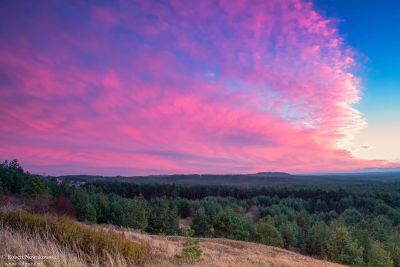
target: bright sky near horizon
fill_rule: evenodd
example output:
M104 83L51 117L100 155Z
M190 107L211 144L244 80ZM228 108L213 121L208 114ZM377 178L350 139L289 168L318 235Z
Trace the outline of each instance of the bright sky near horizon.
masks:
M50 174L81 174L128 175L170 173L246 173L262 171L311 172L353 171L368 168L400 167L400 49L400 22L396 16L400 11L399 1L373 1L317 0L313 2L300 0L242 1L221 0L187 1L171 0L155 1L37 1L0 1L0 160L18 158L29 171Z
M374 1L354 0L350 1L344 0L316 0L316 9L323 15L339 19L339 33L345 38L345 42L360 54L362 67L361 77L363 81L362 92L362 97L359 104L355 106L366 118L367 126L354 137L352 150L357 157L368 159L385 159L400 163L400 41L400 22L399 18L400 8L400 1Z

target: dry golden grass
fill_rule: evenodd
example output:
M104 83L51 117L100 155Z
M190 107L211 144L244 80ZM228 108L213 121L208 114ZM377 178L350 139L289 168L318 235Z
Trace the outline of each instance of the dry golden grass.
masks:
M6 264L11 264L15 263L21 265L25 262L28 264L42 264L38 266L46 266L57 267L55 266L66 267L73 266L75 267L86 266L85 261L65 247L60 246L57 242L50 237L44 238L37 234L29 234L25 232L18 232L2 225L0 225L0 266L6 266ZM11 256L23 256L27 255L34 256L50 256L53 258L41 260L31 260L27 259L17 260L19 259L11 260L8 259L9 254Z
M231 266L260 266L283 267L311 267L316 266L335 267L344 266L316 259L285 250L260 244L216 238L200 238L200 246L203 252L201 262L195 263L177 257L181 252L188 238L176 236L164 236L150 235L127 229L120 228L113 226L103 226L95 225L89 226L69 220L61 222L58 218L45 216L46 225L38 215L8 212L7 221L3 212L3 223L7 222L12 228L0 223L0 257L0 266L6 266L8 255L54 256L56 259L40 260L41 265L28 265L32 266L59 266L63 267L88 266L107 266L118 267L133 266L133 262L128 263L122 255L123 251L113 253L99 254L93 246L93 253L81 246L84 232L91 233L89 243L98 244L98 248L109 249L109 245L115 243L115 239L123 239L136 244L141 244L151 248L145 262L141 261L141 265L166 267L179 266L203 266L207 267L216 266L224 267ZM99 239L104 234L112 236L114 241L107 241ZM62 238L56 235L50 235L50 231L59 234L64 233ZM76 247L67 246L66 242L77 244ZM75 234L68 234L69 238L65 239L65 233L77 233ZM11 266L29 266L21 264ZM49 225L57 226L54 230ZM29 263L36 263L36 260ZM66 223L68 227L64 227Z
M237 241L218 238L199 238L201 248L203 252L202 259L199 263L191 264L177 258L176 255L181 253L184 244L187 239L186 237L149 235L133 231L125 230L120 229L129 237L136 241L148 243L152 249L153 256L148 266L159 266L163 267L182 266L227 267L261 266L276 267L336 267L345 266L339 264L317 259L286 250L254 243Z
M158 266L162 267L183 266L203 266L207 267L216 266L224 267L230 266L234 267L255 266L288 267L318 267L338 267L343 265L336 264L316 259L285 250L253 243L243 242L223 239L205 238L200 238L200 245L203 251L202 261L196 264L191 264L175 256L181 252L183 244L188 238L173 236L157 236L145 234L127 230L120 230L127 237L137 241L148 243L152 249L151 260L144 266ZM13 230L7 227L0 225L0 255L28 255L55 256L56 260L46 260L36 261L42 264L38 266L65 267L75 267L88 266L87 262L82 256L66 247L61 246L55 239L50 236L43 238L43 235ZM104 260L92 259L90 266L105 266L122 267L129 266L123 258L110 255L110 259L105 263ZM0 261L0 266L5 266L5 262L10 262L3 258Z
M104 229L100 227L81 224L66 218L61 218L53 216L45 216L37 215L23 211L19 212L10 211L6 212L0 210L0 222L5 233L15 232L17 235L24 236L33 242L35 239L39 242L48 241L71 250L80 260L95 266L129 266L144 265L150 253L150 249L147 244L135 242L132 240L125 238L124 233L112 231L108 229ZM21 248L31 249L30 244L18 243L18 239L12 244L19 244ZM6 255L24 256L29 254L9 254ZM49 255L41 253L32 256L49 256ZM6 247L19 247L17 246L7 245Z
M253 266L292 267L320 267L338 267L342 265L316 259L285 250L253 243L216 238L200 238L200 245L203 251L201 262L194 264L178 258L175 256L181 253L186 237L170 236L160 236L144 234L138 232L109 226L107 229L111 228L122 233L128 238L141 243L146 243L152 248L151 252L150 259L144 266L158 266L162 267L183 266L203 266L207 267L216 266L225 267L230 266L234 267ZM88 266L85 256L76 251L61 245L50 235L43 237L43 234L16 231L2 225L0 225L0 255L28 255L55 256L56 260L42 260L40 266L65 267L73 267ZM113 255L109 255L109 259L105 261L104 258L92 258L90 266L107 266L120 267L129 266L123 258ZM4 258L0 260L0 266L5 266Z

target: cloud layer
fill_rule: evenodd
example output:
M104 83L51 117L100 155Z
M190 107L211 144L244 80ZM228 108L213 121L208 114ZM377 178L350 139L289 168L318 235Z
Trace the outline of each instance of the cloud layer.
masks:
M0 5L0 145L0 156L4 159L17 156L30 170L58 174L70 173L135 174L197 172L206 173L229 173L279 170L295 172L347 170L369 167L386 167L386 162L357 160L346 150L353 134L366 125L362 115L351 106L360 99L360 80L354 75L355 61L354 53L344 45L343 39L339 35L334 21L323 17L314 10L311 3L297 0L255 1L121 1L91 5L78 1L74 3L56 2L3 1Z

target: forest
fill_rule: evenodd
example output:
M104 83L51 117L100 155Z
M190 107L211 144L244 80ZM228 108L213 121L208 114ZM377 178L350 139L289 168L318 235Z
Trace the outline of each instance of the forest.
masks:
M69 182L61 181L57 178L33 175L23 170L17 160L6 161L0 165L0 195L42 200L50 204L47 212L52 212L90 223L118 225L122 227L138 229L151 234L180 235L199 237L218 237L259 243L284 248L307 255L353 266L391 266L400 267L400 180L393 179L385 182L367 181L362 182L333 184L329 183L279 186L254 186L177 184L139 183L118 181L94 180L79 186Z

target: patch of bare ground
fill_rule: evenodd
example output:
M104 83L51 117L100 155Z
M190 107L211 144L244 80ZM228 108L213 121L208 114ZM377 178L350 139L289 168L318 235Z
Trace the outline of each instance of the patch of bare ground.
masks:
M195 264L186 262L176 257L177 254L181 253L184 243L188 237L151 235L129 230L120 230L124 232L125 236L137 241L148 243L152 249L151 261L147 264L150 266L160 266L164 267L177 266L188 266L225 267L230 266L234 267L253 266L284 267L334 267L345 266L339 264L317 259L286 250L255 243L237 241L219 238L199 238L201 248L203 252L201 262Z

